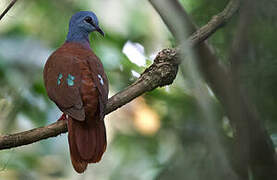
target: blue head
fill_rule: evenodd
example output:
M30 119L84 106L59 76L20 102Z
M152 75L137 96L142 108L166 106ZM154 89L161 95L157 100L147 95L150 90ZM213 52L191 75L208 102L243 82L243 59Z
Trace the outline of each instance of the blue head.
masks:
M98 22L97 16L92 12L88 11L81 11L79 12L78 12L71 17L69 25L69 30L66 41L69 42L77 42L82 43L89 44L89 39L88 37L90 33L96 31L100 33L100 34L104 36L104 32L100 29Z

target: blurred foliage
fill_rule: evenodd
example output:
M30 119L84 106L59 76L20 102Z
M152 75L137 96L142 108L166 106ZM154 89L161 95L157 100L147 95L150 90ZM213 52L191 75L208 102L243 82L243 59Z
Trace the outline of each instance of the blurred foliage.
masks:
M56 138L46 140L30 145L0 152L0 180L33 179L108 179L112 180L137 179L176 179L202 180L209 179L220 180L227 177L231 153L232 133L226 117L222 108L211 92L209 96L210 101L208 110L212 112L212 124L208 121L193 90L189 85L190 81L186 75L179 73L175 81L170 87L160 88L148 93L143 96L144 101L136 101L126 105L106 118L109 144L103 159L99 164L91 165L84 175L76 175L71 166L66 135L62 135ZM42 68L48 56L63 43L67 32L69 18L75 12L81 10L93 10L99 17L101 26L106 34L105 39L96 34L91 35L92 48L101 59L109 78L111 91L110 96L123 89L136 80L136 76L132 72L142 73L146 66L140 66L129 59L137 57L121 52L128 41L140 43L145 49L139 52L147 61L148 66L155 55L160 49L174 46L172 38L157 14L147 1L121 0L114 1L86 0L67 0L61 1L47 0L28 1L18 1L16 5L0 23L0 130L1 134L13 133L48 124L57 120L61 114L56 107L47 97L42 78ZM255 20L249 29L249 48L245 56L241 77L244 85L264 120L276 144L277 94L277 54L275 50L276 34L276 6L272 0L260 4L255 13ZM224 0L180 0L198 26L204 25L211 17L222 10L228 1ZM218 31L209 39L222 63L229 65L229 58L230 50L236 31L238 16L235 16L228 26ZM141 120L136 118L136 113L142 113L141 109L135 107L145 107L157 116L147 117L153 123L159 122L158 129L151 134L146 134L134 123ZM9 1L5 0L0 5L2 10ZM133 45L134 51L139 48Z

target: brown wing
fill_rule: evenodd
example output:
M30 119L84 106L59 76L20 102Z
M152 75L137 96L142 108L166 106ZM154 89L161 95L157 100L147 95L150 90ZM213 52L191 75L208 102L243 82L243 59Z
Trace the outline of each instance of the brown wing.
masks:
M60 48L49 57L45 66L44 71L44 81L47 92L50 99L54 101L57 105L64 113L69 115L75 119L82 121L85 120L85 113L81 96L79 91L81 82L80 70L78 62L75 57L71 54L66 53L66 51L62 48Z
M100 119L103 120L105 113L105 106L108 100L108 93L109 89L108 84L108 80L106 75L102 64L98 57L94 54L93 53L89 56L88 60L89 66L91 70L92 74L93 80L100 94L99 97L100 116Z

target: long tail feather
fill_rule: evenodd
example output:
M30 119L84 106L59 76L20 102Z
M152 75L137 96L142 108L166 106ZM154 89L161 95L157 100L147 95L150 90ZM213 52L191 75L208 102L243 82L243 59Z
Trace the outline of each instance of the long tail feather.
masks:
M98 126L97 131L99 132L96 134L99 134L97 135L101 137L98 137L98 141L99 141L98 143L100 148L97 152L99 153L96 155L96 159L94 159L95 162L99 162L100 161L102 156L106 149L106 132L104 122L103 120L103 124Z
M86 169L87 163L95 163L100 161L104 152L106 148L106 133L104 121L101 121L93 119L87 119L83 122L69 118L68 121L68 129L69 135L68 133L69 144L71 156L71 160L74 168L78 173L82 173ZM93 118L98 118L97 116Z
M76 172L81 173L85 171L88 163L82 160L82 159L79 155L79 154L75 140L75 133L73 125L73 121L69 116L68 123L68 137L70 153L71 161L74 168Z

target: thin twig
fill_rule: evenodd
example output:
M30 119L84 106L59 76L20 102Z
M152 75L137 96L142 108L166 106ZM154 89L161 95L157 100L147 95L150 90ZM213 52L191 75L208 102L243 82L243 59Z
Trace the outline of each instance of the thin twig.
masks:
M12 1L3 12L0 16L0 20L2 20L2 19L14 5L17 1L18 0L12 0Z

